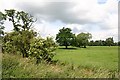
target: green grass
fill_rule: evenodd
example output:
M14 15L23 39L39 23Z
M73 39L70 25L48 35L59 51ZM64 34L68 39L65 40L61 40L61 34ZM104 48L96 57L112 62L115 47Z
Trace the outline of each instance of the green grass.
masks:
M57 53L55 57L54 56L55 61L57 59L61 60L56 63L49 64L44 62L39 64L35 64L35 59L31 58L23 58L19 55L7 54L3 54L2 59L2 77L5 78L118 78L117 65L118 58L117 55L117 47L89 47L85 49L78 48L76 49L57 49L56 51Z
M95 68L81 67L76 67L73 65L66 63L59 62L55 64L51 64L41 63L37 65L36 63L35 65L35 61L34 59L24 58L21 57L17 55L5 54L3 54L2 71L2 78L117 78L118 76L117 71L110 71L106 69Z
M57 60L68 62L74 64L76 66L91 67L95 67L107 69L112 70L117 70L118 68L118 47L116 46L109 47L107 46L89 46L86 48L79 48L67 49L63 49L63 47L59 47L56 51L57 54L56 55L54 58L55 59L59 59Z

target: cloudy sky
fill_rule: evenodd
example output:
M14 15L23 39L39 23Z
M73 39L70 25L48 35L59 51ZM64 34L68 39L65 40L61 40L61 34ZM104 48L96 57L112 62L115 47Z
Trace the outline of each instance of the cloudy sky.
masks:
M93 38L91 39L96 40L102 39L103 40L104 40L109 37L113 37L116 42L118 39L118 0L59 0L61 1L57 0L0 0L0 11L4 11L4 9L11 9L22 10L34 16L34 18L37 18L37 22L35 23L34 24L35 30L37 30L40 34L42 37L51 36L55 37L55 36L62 27L67 27L72 29L73 33L77 34L83 32L88 32L92 34ZM11 24L7 22L5 22L5 27L6 25L5 31L9 31L13 28Z

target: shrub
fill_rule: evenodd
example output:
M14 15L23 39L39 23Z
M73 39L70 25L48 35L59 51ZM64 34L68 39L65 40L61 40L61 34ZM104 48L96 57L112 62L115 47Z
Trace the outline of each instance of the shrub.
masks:
M55 43L52 38L47 37L47 39L38 38L34 38L31 42L30 46L30 50L28 51L30 56L35 57L37 61L36 63L40 62L40 61L44 60L48 62L50 62L55 54L54 51L56 48L57 47Z
M12 53L17 54L18 52L24 55L22 56L24 57L28 57L28 55L27 51L29 51L30 47L30 40L35 36L35 32L31 30L29 31L28 30L19 32L16 31L8 33L4 36L3 48L3 52Z

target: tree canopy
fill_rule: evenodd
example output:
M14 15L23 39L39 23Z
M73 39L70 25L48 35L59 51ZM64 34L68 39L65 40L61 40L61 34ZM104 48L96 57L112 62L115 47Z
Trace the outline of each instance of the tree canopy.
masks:
M72 33L70 28L67 28L63 27L63 28L59 30L58 34L56 36L56 40L59 44L61 46L66 46L64 47L68 48L68 46L72 45L72 41L73 41L75 35Z
M88 43L88 40L92 38L92 35L89 33L85 33L81 32L83 33L78 34L76 40L77 38L77 45L78 47L82 47L82 45L85 49Z
M108 46L112 46L114 42L113 37L110 37L106 39L106 45Z

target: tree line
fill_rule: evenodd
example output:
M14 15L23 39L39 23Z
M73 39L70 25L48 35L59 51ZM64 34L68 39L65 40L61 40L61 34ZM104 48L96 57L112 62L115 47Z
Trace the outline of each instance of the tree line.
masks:
M88 45L91 46L116 46L120 45L120 43L118 42L114 42L113 37L110 37L105 40L97 40L95 41L91 40Z
M97 40L95 41L91 40L90 42L90 40L92 37L93 36L89 33L83 33L83 32L78 34L78 35L73 34L71 29L69 28L67 28L63 27L63 28L59 30L58 35L57 33L56 38L57 44L58 42L60 46L65 46L65 48L68 48L68 46L74 46L79 47L86 48L86 46L116 46L120 45L120 41L117 43L116 41L115 43L113 37L109 37L105 39L107 40Z

